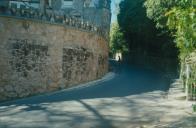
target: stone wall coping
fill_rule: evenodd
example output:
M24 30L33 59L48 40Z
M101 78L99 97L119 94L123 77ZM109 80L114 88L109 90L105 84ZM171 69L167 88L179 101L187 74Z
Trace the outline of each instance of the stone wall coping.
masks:
M24 9L20 9L10 8L3 11L0 10L0 16L3 17L13 18L25 20L30 20L36 22L46 23L55 25L59 25L70 28L74 29L91 33L94 33L100 36L101 36L108 41L109 39L108 34L101 26L97 26L94 24L84 20L80 18L72 17L65 15L52 12L47 12L44 14L36 10L29 9L29 10Z

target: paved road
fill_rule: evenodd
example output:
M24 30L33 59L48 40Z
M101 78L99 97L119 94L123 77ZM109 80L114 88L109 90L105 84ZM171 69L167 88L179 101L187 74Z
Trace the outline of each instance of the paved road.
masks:
M57 92L49 95L37 96L11 102L0 104L0 128L126 128L159 127L161 128L171 126L180 121L183 117L189 118L182 108L187 105L182 103L179 105L173 103L174 101L166 99L165 95L169 88L169 82L158 73L153 71L137 68L125 65L121 65L121 68L114 68L117 73L113 78L94 85L83 88L79 88Z

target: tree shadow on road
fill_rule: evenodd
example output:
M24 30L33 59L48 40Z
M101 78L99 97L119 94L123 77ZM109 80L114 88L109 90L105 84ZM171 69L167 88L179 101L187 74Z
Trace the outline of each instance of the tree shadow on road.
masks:
M106 119L103 115L99 113L99 109L94 108L93 106L81 100L76 100L78 101L74 101L77 105L75 111L68 111L72 109L70 108L66 110L63 110L63 103L55 104L24 104L20 106L13 106L15 105L10 106L5 109L0 111L1 116L0 119L0 127L3 128L24 128L22 127L29 128L47 128L60 127L81 128L115 128L110 120Z

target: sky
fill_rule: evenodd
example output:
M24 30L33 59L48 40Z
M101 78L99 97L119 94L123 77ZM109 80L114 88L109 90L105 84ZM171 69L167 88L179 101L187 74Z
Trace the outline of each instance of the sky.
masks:
M112 0L111 6L112 14L112 18L111 22L113 23L117 21L117 17L118 11L116 11L116 7L117 9L119 2L122 0Z

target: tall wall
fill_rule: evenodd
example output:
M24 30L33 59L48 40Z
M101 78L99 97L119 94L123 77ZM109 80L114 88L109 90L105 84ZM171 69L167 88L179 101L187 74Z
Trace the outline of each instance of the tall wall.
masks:
M103 76L107 72L108 68L108 42L103 38L95 33L79 30L72 28L65 27L61 25L39 22L32 20L27 20L5 17L0 17L0 101L20 97L24 97L41 93L48 92L61 89L70 87L78 84L97 79Z

